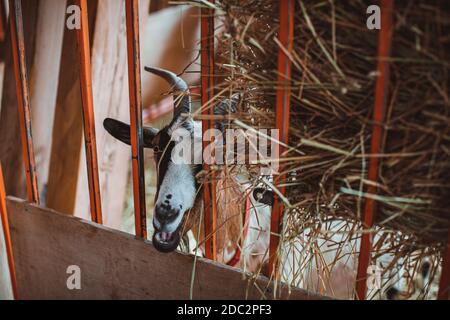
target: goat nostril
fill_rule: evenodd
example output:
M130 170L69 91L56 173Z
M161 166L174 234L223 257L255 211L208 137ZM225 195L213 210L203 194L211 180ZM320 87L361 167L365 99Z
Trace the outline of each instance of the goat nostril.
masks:
M179 212L179 210L175 210L170 206L166 205L162 204L164 205L157 205L155 208L154 215L157 221L163 224L169 223L176 219L177 216Z

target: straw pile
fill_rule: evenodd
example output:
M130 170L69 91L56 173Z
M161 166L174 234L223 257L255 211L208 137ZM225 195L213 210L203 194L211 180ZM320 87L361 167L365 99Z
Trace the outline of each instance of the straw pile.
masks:
M291 204L292 228L298 227L298 221L316 223L320 218L337 216L360 220L364 213L364 200L368 197L375 197L378 208L375 219L377 224L401 232L401 246L405 253L424 247L440 248L446 242L450 219L450 102L449 98L450 40L450 12L444 1L417 1L396 2L394 17L394 33L391 59L391 73L387 108L385 117L382 153L377 155L370 154L375 83L376 77L378 31L367 29L366 24L368 1L296 1L294 50L292 56L293 71L289 145L295 147L283 156L290 178L287 184L287 198ZM243 93L242 119L253 118L245 123L256 127L274 127L275 97L277 85L277 57L279 46L276 39L278 28L278 2L265 0L245 1L221 0L219 17L224 31L219 37L217 73L223 80L216 90L225 90L224 96L237 92ZM370 157L378 157L380 165L377 195L366 194L367 187L375 182L366 180Z

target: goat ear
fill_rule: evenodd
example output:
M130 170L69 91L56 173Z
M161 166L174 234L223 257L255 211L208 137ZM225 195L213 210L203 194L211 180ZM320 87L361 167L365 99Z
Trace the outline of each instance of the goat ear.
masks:
M109 118L106 118L103 123L104 128L114 137L122 142L126 144L131 145L130 134L130 127L129 125L117 120ZM153 148L152 141L154 137L158 132L157 129L149 127L144 127L143 132L144 138L143 136L144 148Z

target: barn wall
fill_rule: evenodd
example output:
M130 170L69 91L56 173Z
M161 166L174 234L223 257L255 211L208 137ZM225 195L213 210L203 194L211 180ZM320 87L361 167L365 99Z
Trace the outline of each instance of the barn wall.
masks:
M79 66L76 31L65 28L64 31L58 83L58 87L54 115L54 120L53 124L47 189L46 206L67 214L73 214L76 201L76 191L78 180L78 170L80 159L80 152L82 144L82 108L78 66ZM97 7L97 1L88 1L90 35L92 40L92 33L95 29L95 19ZM67 5L73 5L75 0L68 0Z
M119 228L122 221L122 212L125 199L126 185L131 153L130 148L115 139L103 129L103 120L107 117L115 118L125 122L129 122L129 102L127 68L127 50L125 12L125 1L99 1L95 22L95 30L92 36L92 78L96 136L97 145L100 185L104 225L114 228ZM78 174L76 192L76 202L74 208L74 215L81 218L90 219L90 207L84 144L83 144L78 169ZM141 24L146 22L149 4L148 0L140 1L141 13L140 18Z
M9 197L8 202L13 247L16 265L19 296L22 299L149 299L188 299L189 295L192 269L194 260L193 256L178 253L162 254L156 251L150 243L139 240L128 234L101 226L78 218L60 214L54 211L27 204L25 201ZM262 290L266 289L267 297L271 297L273 289L266 278L260 277L253 283L242 279L242 273L235 269L199 258L196 265L196 275L194 283L193 299L258 299L261 295L257 286ZM68 275L66 271L69 265L78 265L81 270L81 290L68 290L66 284ZM290 294L284 285L280 297L292 299L309 299L320 298L298 289L293 289Z
M14 78L14 69L11 51L11 44L9 30L8 28L3 46L4 54L4 70L5 78L3 82L2 94L0 112L0 160L2 164L4 173L5 185L7 194L25 198L26 197L25 182L25 171L23 167L22 147L20 139L19 128L19 122L16 93L16 88ZM22 7L24 30L24 37L26 49L26 57L28 70L32 70L35 47L38 6L39 1L23 1Z
M38 19L36 30L36 40L33 67L29 69L30 87L31 111L34 149L39 191L41 194L41 201L45 202L45 191L47 183L50 159L52 132L56 101L63 37L65 26L66 1L62 0L39 0Z

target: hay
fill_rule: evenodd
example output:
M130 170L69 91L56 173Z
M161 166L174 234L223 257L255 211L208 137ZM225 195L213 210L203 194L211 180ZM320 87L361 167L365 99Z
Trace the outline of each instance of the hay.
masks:
M309 1L296 1L294 50L290 57L293 69L289 142L290 149L280 157L289 178L286 184L286 200L291 206L285 211L286 243L304 234L307 229L309 235L322 234L328 223L336 219L349 222L343 229L347 234L341 245L361 235L358 223L363 218L365 198L373 198L377 204L375 223L378 230L385 230L378 242L374 244L374 258L388 251L399 257L408 257L408 263L416 262L426 255L439 254L445 245L450 224L450 116L449 85L450 53L448 48L450 40L450 11L445 1L399 1L395 3L394 25L389 92L385 117L382 154L370 154L375 83L377 79L377 48L378 32L366 29L366 8L373 3L369 1ZM256 128L274 128L275 96L277 87L285 84L277 83L277 56L280 45L277 39L278 23L278 1L260 0L223 0L214 5L221 32L216 34L218 44L216 72L218 83L216 90L225 98L239 91L243 98L237 120L230 121L230 126L250 126ZM375 156L379 161L378 181L367 181L368 161ZM258 170L251 169L254 186L262 182ZM367 194L368 185L377 185L377 194ZM193 2L200 7L206 2Z
M374 198L378 205L375 223L402 232L413 250L420 246L439 247L446 242L450 219L449 181L450 177L450 151L449 50L450 12L443 1L412 1L396 3L394 22L394 34L391 59L391 77L385 121L382 125L385 130L382 154L370 154L370 141L373 123L372 119L376 73L378 32L368 30L365 23L368 1L348 1L344 3L329 1L297 1L296 6L294 49L291 57L293 70L289 145L293 147L283 158L295 158L300 153L309 157L284 162L286 171L291 177L287 183L287 197L293 206L291 210L300 209L313 219L323 216L339 216L362 219L365 198ZM277 2L264 0L252 1L240 1L226 0L221 2L218 16L225 31L218 35L218 55L217 74L222 81L216 91L227 89L225 96L240 91L244 98L241 107L243 122L256 128L274 127L275 96L277 85L277 54L280 46L277 40L278 18ZM367 171L371 157L378 157L380 163L378 193L374 195L365 192L368 185L376 183L367 179Z

